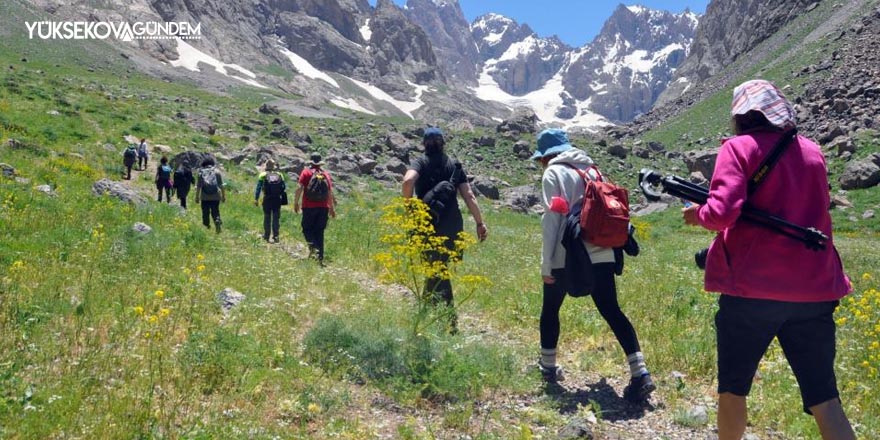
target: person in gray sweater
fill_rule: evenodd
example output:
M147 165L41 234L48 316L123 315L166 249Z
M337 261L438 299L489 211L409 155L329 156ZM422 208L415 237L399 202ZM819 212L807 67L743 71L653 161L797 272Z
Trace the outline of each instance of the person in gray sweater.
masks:
M560 281L564 275L566 250L561 243L567 216L572 212L579 212L582 205L586 183L580 172L592 180L600 180L601 176L590 157L583 151L572 146L565 131L557 129L549 129L539 133L536 151L530 159L540 162L543 167L542 188L545 212L542 218L542 233L543 241L541 267L543 283L543 301L540 323L541 356L538 365L545 381L554 383L563 379L563 372L557 361L557 346L560 333L559 312L566 294ZM636 333L630 321L619 307L615 282L615 257L613 249L600 247L585 242L592 266L594 285L591 295L598 311L611 328L624 351L630 368L630 382L624 391L624 398L633 403L639 403L646 400L655 387L646 366Z

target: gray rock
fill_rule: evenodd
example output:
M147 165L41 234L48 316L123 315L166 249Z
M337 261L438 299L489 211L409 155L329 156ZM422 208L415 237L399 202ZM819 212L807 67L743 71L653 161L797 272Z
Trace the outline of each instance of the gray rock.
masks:
M630 152L629 148L621 144L615 144L608 147L607 151L611 156L617 157L621 159L625 159Z
M651 157L651 151L648 149L640 147L635 147L637 148L633 148L633 154L639 158L648 159Z
M204 153L193 151L187 151L178 154L171 159L171 165L173 169L175 169L182 164L194 170L200 168L203 161L208 158L213 158L213 155L209 153Z
M407 170L408 166L400 160L396 158L392 158L389 162L384 165L384 169L392 173L403 175Z
M842 128L838 125L835 125L831 130L821 135L818 139L820 144L826 144L841 136L845 136L846 134Z
M146 235L152 232L152 228L146 224L141 222L138 222L133 225L132 229L133 231L142 235Z
M687 410L687 411L684 415L684 419L683 421L686 426L705 426L709 421L708 410L706 406L700 405L696 405Z
M565 440L586 439L591 440L595 438L591 428L586 421L579 418L573 420L566 426L559 431L558 436L559 440Z
M538 117L532 110L524 107L518 107L511 118L503 121L496 126L496 132L501 133L516 134L535 133L537 130L537 125Z
M705 176L700 172L696 171L689 174L689 181L692 183L703 186L707 185L709 183Z
M263 104L259 107L258 111L263 114L272 114L276 115L280 113L278 107L267 104Z
M516 142L513 146L513 152L516 156L518 158L523 160L527 159L532 156L531 145L526 140L521 140Z
M118 152L117 148L112 144L110 143L105 143L103 146L104 150L110 152L114 153Z
M491 179L479 176L475 177L471 183L474 188L480 194L489 199L494 200L500 200L500 192L497 186Z
M369 174L374 170L379 163L375 160L367 158L361 158L357 164L361 174Z
M667 149L665 147L662 143L655 141L649 141L648 146L651 151L658 152L663 152Z
M836 194L831 197L831 208L845 209L850 208L854 206L844 195Z
M866 219L865 220L874 218L875 216L875 211L873 210L866 210L862 215L862 219Z
M631 214L633 216L638 217L647 215L659 212L663 212L669 208L669 204L662 202L650 202L643 206L637 207L633 207L634 209Z
M480 146L487 147L494 147L496 143L496 139L494 137L488 136L482 136L474 141Z
M226 314L232 309L246 299L247 296L231 288L226 288L218 293L216 297L221 306L223 312Z
M2 173L2 176L8 178L12 178L16 176L16 169L10 165L5 163L0 163L0 173Z
M683 159L690 173L691 172L700 172L708 179L710 179L714 171L715 163L718 154L718 150L703 150L701 151L691 151L684 154Z
M52 197L57 196L57 193L53 190L51 186L47 184L43 184L36 187L35 188L37 191L45 194Z
M839 180L842 189L846 190L870 188L880 183L880 166L869 160L850 162L845 169Z
M92 187L92 192L94 195L101 196L107 194L124 202L140 205L146 202L143 197L127 185L123 183L104 178L94 183Z
M543 211L541 196L539 190L535 187L531 185L526 185L506 189L503 194L504 199L503 204L516 212L525 213L538 213Z
M410 151L416 150L415 148L409 140L402 134L395 132L391 132L386 135L384 142L386 147L392 156L402 159L408 156Z

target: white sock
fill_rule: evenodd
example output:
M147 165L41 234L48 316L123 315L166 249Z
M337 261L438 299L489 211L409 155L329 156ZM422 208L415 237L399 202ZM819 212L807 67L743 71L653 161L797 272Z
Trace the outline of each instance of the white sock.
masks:
M640 377L649 374L645 363L644 356L642 352L636 352L627 356L627 360L629 365L632 377Z
M541 364L545 367L553 367L557 366L556 359L556 348L549 349L541 348Z

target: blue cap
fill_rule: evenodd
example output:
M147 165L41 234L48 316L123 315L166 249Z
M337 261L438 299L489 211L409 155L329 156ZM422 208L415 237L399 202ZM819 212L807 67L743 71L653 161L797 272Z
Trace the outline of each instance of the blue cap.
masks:
M423 140L425 140L432 137L443 137L443 133L439 128L435 127L432 127L428 128L424 131Z
M537 147L537 151L531 156L530 160L540 159L547 155L560 153L573 148L565 131L558 129L547 129L538 134Z

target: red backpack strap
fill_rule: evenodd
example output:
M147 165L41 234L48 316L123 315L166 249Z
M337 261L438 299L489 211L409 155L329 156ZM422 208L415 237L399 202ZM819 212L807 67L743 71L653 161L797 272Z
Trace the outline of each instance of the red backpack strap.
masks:
M586 181L587 181L591 180L587 174L587 173L583 171L569 163L561 163L563 164L560 164L568 167L574 170Z
M606 180L603 175L600 171L596 165L591 165L590 169L594 170L598 177L598 181L603 182Z

